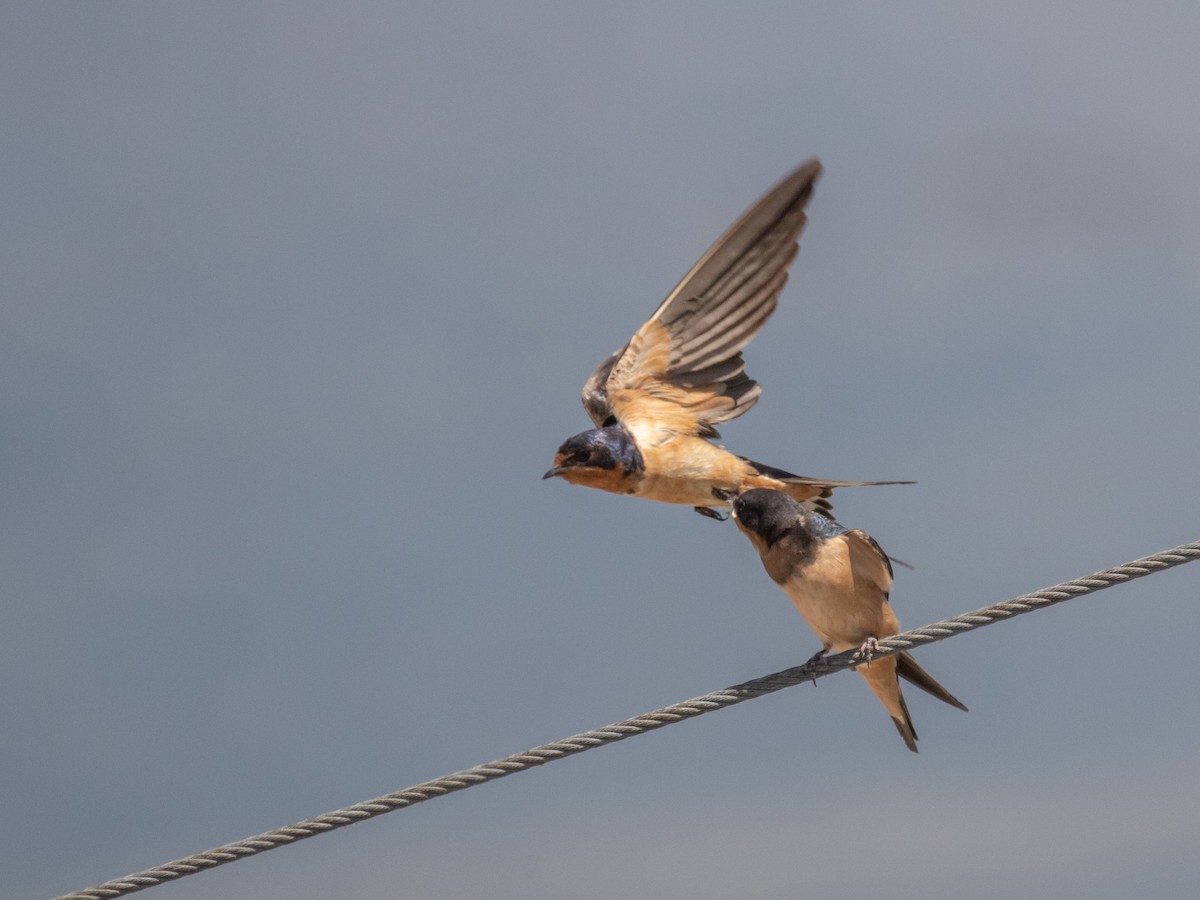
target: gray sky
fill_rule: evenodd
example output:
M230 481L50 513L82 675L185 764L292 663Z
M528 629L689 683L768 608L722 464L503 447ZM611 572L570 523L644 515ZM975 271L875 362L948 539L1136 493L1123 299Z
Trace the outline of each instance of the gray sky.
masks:
M577 392L596 362L627 339L715 236L792 165L816 153L827 166L780 309L746 355L765 395L751 414L723 429L731 449L797 472L836 478L914 478L918 486L839 491L837 513L917 568L899 572L893 602L904 626L916 626L1197 538L1200 292L1200 9L1191 4L1028 3L987 10L958 4L195 4L53 2L5 6L0 42L4 164L0 352L3 626L0 630L0 756L6 897L63 893L804 661L819 645L738 532L687 511L539 480L559 442L588 426ZM919 661L972 709L966 716L910 690L922 754L910 755L859 677L845 674L158 889L154 897L796 897L845 887L902 898L1183 896L1195 884L1197 569L1185 567L920 651Z

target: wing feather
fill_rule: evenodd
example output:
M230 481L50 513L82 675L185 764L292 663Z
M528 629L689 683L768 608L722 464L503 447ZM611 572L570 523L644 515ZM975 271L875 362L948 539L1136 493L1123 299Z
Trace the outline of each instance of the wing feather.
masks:
M586 411L597 427L604 427L613 414L608 398L606 384L613 368L627 348L623 348L612 354L601 363L585 383L582 393L582 401Z
M893 582L893 571L888 557L878 543L867 533L859 529L854 529L846 533L849 550L850 563L856 580L873 584L887 598L891 591Z
M672 357L679 369L685 373L691 369L728 359L738 354L752 339L775 309L777 296L786 278L786 271L765 285L757 286L757 293L743 296L740 304L731 311L723 321L720 328L699 333L687 343L673 349Z
M805 208L821 169L820 163L814 158L793 171L746 212L706 252L623 349L606 359L588 380L583 392L584 407L598 426L613 417L679 433L717 436L714 425L737 417L753 406L762 388L746 374L741 350L753 339L776 307L777 299L787 279L787 270L798 251L798 237L806 222Z

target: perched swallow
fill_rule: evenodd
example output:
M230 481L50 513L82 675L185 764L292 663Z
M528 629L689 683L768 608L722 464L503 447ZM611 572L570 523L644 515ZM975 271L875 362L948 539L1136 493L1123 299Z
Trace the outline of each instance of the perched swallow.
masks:
M732 498L751 488L775 488L812 508L831 509L827 499L834 487L912 482L838 481L800 476L732 454L707 439L720 437L715 426L744 414L758 399L761 387L745 373L742 352L774 310L806 220L805 207L822 167L814 158L797 168L764 196L708 249L626 346L602 362L583 387L583 405L597 427L563 442L544 478L559 476L571 483L668 503L686 504L713 518L724 518L712 507L727 507Z
M849 530L776 490L754 489L733 500L733 516L739 529L749 537L770 577L783 587L802 616L820 639L824 648L814 658L857 648L868 654L876 640L898 634L901 628L888 600L894 578L889 560L876 541L862 530ZM967 708L924 671L906 651L855 667L888 712L910 751L917 752L917 735L900 688L900 677L951 705L966 712Z

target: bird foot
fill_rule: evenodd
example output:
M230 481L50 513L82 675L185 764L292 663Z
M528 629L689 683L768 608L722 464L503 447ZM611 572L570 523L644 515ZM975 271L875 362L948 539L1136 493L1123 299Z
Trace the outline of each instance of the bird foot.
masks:
M696 506L693 510L702 515L711 518L717 521L724 522L729 518L728 514L723 514L710 507Z
M825 658L827 655L827 650L823 648L812 656L812 657L803 664L802 668L810 669ZM811 680L815 687L817 680L814 673L813 674Z
M867 638L862 644L856 654L865 658L867 666L869 667L873 657L879 650L879 644L877 638L872 636Z

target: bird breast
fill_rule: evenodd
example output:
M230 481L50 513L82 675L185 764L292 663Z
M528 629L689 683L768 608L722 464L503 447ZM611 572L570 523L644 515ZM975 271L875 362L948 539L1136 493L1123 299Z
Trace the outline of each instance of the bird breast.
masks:
M663 502L702 506L710 506L719 503L714 491L730 494L739 493L745 475L746 464L734 455L701 438L682 436L655 446L642 447L645 469L636 491L638 496Z
M818 552L791 573L783 585L794 605L827 648L834 653L857 648L869 637L883 638L897 632L890 619L886 596L873 584L855 578L844 541L830 540L823 542Z

